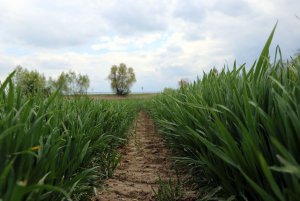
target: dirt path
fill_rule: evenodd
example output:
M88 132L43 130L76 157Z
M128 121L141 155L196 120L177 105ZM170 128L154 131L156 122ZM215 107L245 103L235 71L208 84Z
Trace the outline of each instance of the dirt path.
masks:
M171 163L169 160L169 152L166 148L160 136L155 131L154 125L145 112L140 112L137 119L135 132L130 138L127 147L122 152L122 159L114 174L113 178L107 180L104 184L104 189L98 191L98 195L92 200L99 201L129 201L140 200L147 201L156 200L152 188L157 190L158 186L157 181L159 176L163 179L176 178L175 173L171 168Z

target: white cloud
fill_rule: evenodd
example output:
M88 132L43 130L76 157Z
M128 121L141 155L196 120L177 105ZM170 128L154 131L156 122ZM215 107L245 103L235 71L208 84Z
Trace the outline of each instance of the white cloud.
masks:
M176 1L174 8L173 14L174 16L182 19L189 22L199 23L200 22L206 17L207 12L206 7L207 9L207 5L205 5L205 1L189 0L191 1Z
M139 92L143 86L146 91L158 91L166 87L176 87L179 79L184 78L194 79L198 75L214 66L220 68L227 63L230 67L236 57L239 64L246 62L250 65L257 57L277 19L279 23L275 35L273 45L280 45L286 58L294 54L300 47L300 22L294 15L300 16L300 0L213 0L209 1L199 0L147 0L143 1L125 0L97 0L93 1L73 0L29 0L25 1L9 0L0 0L0 79L2 79L18 64L31 69L36 69L50 76L57 76L61 71L70 69L89 75L91 79L91 88L95 91L110 91L109 84L106 78L111 65L123 62L135 69L138 81L132 89Z
M133 35L148 32L167 30L168 26L166 18L167 11L168 1L164 0L145 0L141 1L129 0L114 0L107 3L104 5L105 9L103 9L103 17L107 20L111 27L114 32L121 35Z
M71 3L67 1L35 1L31 0L22 2L14 0L11 1L1 0L0 17L0 24L2 28L0 35L2 40L10 40L21 45L44 47L58 48L66 46L71 46L82 45L88 42L92 39L98 37L99 34L106 29L102 19L93 8L91 5L87 4L83 1L75 1Z
M154 43L158 43L166 37L162 34L158 33L150 33L150 34L138 36L123 37L119 36L115 36L100 38L98 42L98 43L92 45L91 48L94 50L119 51L132 51L137 50L142 51L153 44Z

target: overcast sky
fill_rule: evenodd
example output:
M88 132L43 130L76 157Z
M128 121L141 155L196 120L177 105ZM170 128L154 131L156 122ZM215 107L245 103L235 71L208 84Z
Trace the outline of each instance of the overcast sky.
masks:
M231 66L236 58L238 64L247 63L249 67L257 58L266 40L277 20L279 21L273 42L273 47L279 44L285 58L293 56L300 47L300 21L296 16L300 16L300 0L89 0L0 0L0 80L4 79L18 64L29 69L35 69L47 76L57 77L62 71L73 70L79 73L86 74L90 77L91 82L89 91L100 92L110 92L110 84L106 79L113 64L125 63L135 69L137 80L131 91L137 92L142 90L142 86L144 91L160 91L167 87L177 87L178 81L182 78L193 80L213 67L220 69L225 65Z

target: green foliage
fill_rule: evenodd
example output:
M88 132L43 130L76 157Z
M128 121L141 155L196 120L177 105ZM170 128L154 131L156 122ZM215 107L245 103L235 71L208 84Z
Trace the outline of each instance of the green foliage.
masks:
M70 71L66 72L62 72L57 79L58 80L53 80L51 77L49 80L49 84L53 91L59 90L64 94L86 94L89 87L90 81L88 76L86 75L77 74L73 71Z
M75 197L77 198L97 183L111 174L119 159L119 155L113 150L126 140L128 131L136 114L136 109L131 103L119 102L96 101L88 99L67 99L54 94L47 98L40 96L32 98L22 95L14 86L12 82L12 73L0 87L0 200L6 201L47 200L69 200Z
M59 91L63 94L67 95L72 94L86 94L89 87L90 80L87 75L76 74L74 71L62 72L56 80L51 78L51 77L47 80L44 75L35 70L36 71L30 71L25 68L20 67L22 66L16 66L16 74L14 79L14 83L19 87L23 94L27 95L40 94L44 95L48 95L52 92Z
M290 201L299 200L300 194L300 180L299 176L300 168L299 136L300 124L300 64L296 59L289 65L284 64L280 56L280 51L277 47L274 62L270 62L269 49L274 32L274 28L258 60L248 71L244 64L238 68L235 63L232 70L226 70L216 73L212 70L209 74L205 74L203 78L183 89L171 94L162 94L154 100L149 109L161 134L165 137L168 143L179 156L178 160L187 165L191 173L198 182L199 187L209 186L213 189L223 189L224 197L239 200Z
M30 71L21 67L22 66L17 66L15 70L16 71L15 80L14 78L15 83L21 90L23 94L28 95L35 94L41 92L47 92L48 89L46 87L46 80L45 76L36 71Z
M114 92L118 95L126 95L130 93L130 88L134 82L136 82L135 74L132 67L127 68L126 64L122 63L119 66L115 65L114 65L111 67L111 71L108 77L108 78L111 82L111 87Z
M171 94L175 92L175 89L171 88L164 88L163 93L166 94Z
M182 199L183 194L182 185L179 179L173 179L169 178L168 180L163 180L159 175L158 184L159 185L157 190L152 189L155 194L156 200L161 201L175 201L180 200L181 197Z

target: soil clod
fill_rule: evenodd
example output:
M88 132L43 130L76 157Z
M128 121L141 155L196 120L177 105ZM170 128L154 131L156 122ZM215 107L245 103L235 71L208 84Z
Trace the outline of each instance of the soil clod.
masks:
M99 201L128 201L139 200L148 201L157 200L153 190L157 190L159 186L158 181L160 179L176 178L175 171L171 167L170 155L169 151L165 146L162 139L155 130L154 124L145 112L140 112L138 115L134 134L130 138L126 147L121 152L123 153L121 161L116 170L113 177L105 181L103 189L98 189L97 194L93 199Z

